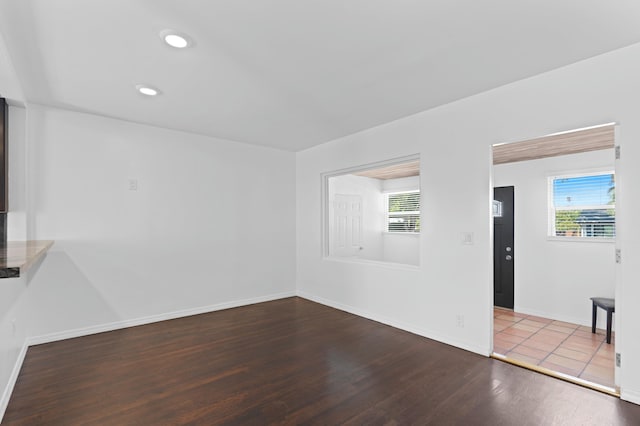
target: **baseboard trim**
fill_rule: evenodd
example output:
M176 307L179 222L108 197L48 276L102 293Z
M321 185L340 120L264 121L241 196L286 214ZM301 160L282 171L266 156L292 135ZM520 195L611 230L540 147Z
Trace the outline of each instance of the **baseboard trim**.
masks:
M640 405L640 392L634 391L624 390L623 392L621 389L620 396L621 399L635 404Z
M2 397L0 400L0 421L1 423L7 408L10 398L16 383L22 366L28 349L28 343L26 339L25 339L17 358L8 381L3 392Z
M296 296L296 291L291 291L252 298L220 303L218 304L186 309L154 315L93 326L75 329L66 331L31 337L27 339L28 346L31 346L79 337L131 327L196 315L260 303Z
M302 291L298 291L297 296L327 306L387 325L396 328L452 346L482 355L488 357L493 353L489 348L485 348L472 345L456 340L433 331L414 326L410 324L392 319L357 308Z

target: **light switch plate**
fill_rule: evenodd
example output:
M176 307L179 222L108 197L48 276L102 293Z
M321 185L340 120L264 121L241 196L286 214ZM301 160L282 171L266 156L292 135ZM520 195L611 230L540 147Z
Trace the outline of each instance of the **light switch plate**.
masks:
M138 180L134 178L129 178L128 181L128 190L131 191L137 191L138 189Z
M463 245L473 245L474 243L474 236L473 232L462 232L461 236L461 240Z

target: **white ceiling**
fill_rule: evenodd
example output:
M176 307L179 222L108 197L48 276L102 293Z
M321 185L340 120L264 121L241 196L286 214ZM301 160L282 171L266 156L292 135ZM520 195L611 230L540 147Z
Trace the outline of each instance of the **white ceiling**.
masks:
M0 0L0 27L27 101L240 141L296 151L640 41L640 1L634 0L147 0ZM179 51L164 45L158 33L167 27L187 33L195 40L195 47ZM137 83L148 83L161 89L163 95L148 99L134 91Z

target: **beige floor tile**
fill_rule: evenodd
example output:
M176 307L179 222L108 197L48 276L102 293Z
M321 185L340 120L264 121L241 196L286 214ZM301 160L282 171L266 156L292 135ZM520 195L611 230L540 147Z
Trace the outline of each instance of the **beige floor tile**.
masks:
M583 362L561 356L555 354L551 354L544 360L554 364L563 366L567 368L581 372L586 366L586 362Z
M525 337L517 336L511 334L507 334L503 332L500 332L496 337L496 338L500 338L502 340L516 344L518 344L525 340Z
M510 351L507 355L508 358L514 359L520 361L526 362L526 363L534 365L538 365L540 361L540 360L520 353L512 351Z
M543 336L549 341L561 342L565 340L570 337L570 336L564 333L559 332L552 330L542 329L535 334L538 336Z
M504 340L501 335L500 337L500 335L494 337L494 352L496 347L498 347L502 349L501 353L505 353L510 350L517 345L517 343Z
M530 348L537 349L551 353L554 349L558 347L558 342L551 342L544 340L542 340L535 335L534 335L521 343L522 346L526 346Z
M494 318L496 319L504 321L508 321L511 322L511 323L520 321L520 318L516 317L512 315L506 314L499 314Z
M596 383L606 382L609 383L614 383L614 369L593 365L588 365L582 373L580 377L584 377L586 376L590 377L589 381L590 380Z
M544 361L538 365L553 371L569 375L574 377L578 377L581 372L581 370L572 369L564 366L553 363L549 361Z
M530 315L526 317L527 319L545 324L545 325L550 323L554 321L552 320L547 318Z
M574 344L585 346L585 347L596 348L596 349L600 347L601 343L600 341L584 338L577 336L572 336L574 335L567 337L566 341L570 343L576 343Z
M547 357L550 351L531 347L520 344L513 348L511 352L518 353L529 357L534 358L540 361Z
M499 346L494 340L494 343L493 352L498 354L505 355L509 352L510 348L509 347L505 347Z
M589 327L532 316L521 315L511 312L496 309L494 323L494 352L516 360L531 364L536 364L557 372L580 378L606 386L614 387L615 333L612 337L612 344L605 344L605 330L597 329L594 335ZM501 314L504 318L498 318Z
M594 354L595 353L587 353L580 351L578 351L563 347L558 347L553 353L567 358L586 363L590 361Z
M533 331L529 331L516 328L513 326L507 328L502 331L504 333L513 335L526 338L529 337L535 333Z
M607 358L612 360L615 359L615 349L613 345L609 345L603 342L597 351L597 355Z
M606 368L610 368L613 371L615 363L613 358L609 358L601 356L597 354L590 360L589 365L595 365Z
M588 332L577 330L573 333L573 336L579 337L592 340L592 341L596 341L601 342L605 340L605 335L603 334L592 334L590 331Z
M528 318L524 319L523 318L520 322L521 324L528 325L539 328L543 328L546 324L546 323L538 321L535 321Z
M586 345L572 341L566 340L559 346L569 349L582 352L588 354L592 354L596 353L598 349L598 345Z
M523 324L520 322L512 325L513 328L515 328L528 331L536 332L540 330L540 328L538 327L533 326L525 324Z
M576 330L579 326L579 325L571 323L560 321L555 320L550 324L554 325L572 329L572 330Z
M500 319L494 319L494 330L502 330L513 325L515 324L513 322Z
M550 330L562 333L568 335L572 334L575 330L574 328L571 328L557 325L553 324L549 324L543 329L546 330Z

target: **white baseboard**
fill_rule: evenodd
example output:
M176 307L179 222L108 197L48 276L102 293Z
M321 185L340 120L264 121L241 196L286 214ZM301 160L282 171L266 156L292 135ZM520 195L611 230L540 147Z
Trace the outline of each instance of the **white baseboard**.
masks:
M472 352L485 356L489 356L492 352L489 348L479 347L465 343L433 331L417 327L413 325L392 319L357 308L327 299L302 291L298 291L297 295L302 298L359 316L365 318L427 338L452 346Z
M639 405L640 405L640 392L636 391L625 390L621 390L620 398L623 400Z
M276 300L296 296L295 291L291 291L246 299L233 301L200 307L181 310L143 317L92 326L43 335L30 337L27 341L29 346L47 343L105 332L179 318L222 310Z
M0 399L0 423L2 420L10 399L12 393L16 383L27 352L28 347L28 343L26 339L21 348L12 370L11 374Z

